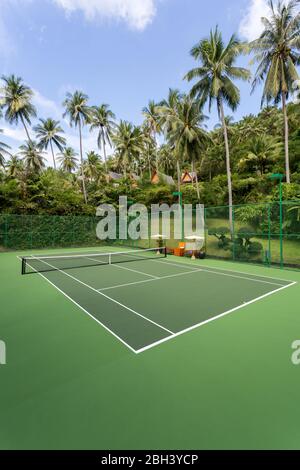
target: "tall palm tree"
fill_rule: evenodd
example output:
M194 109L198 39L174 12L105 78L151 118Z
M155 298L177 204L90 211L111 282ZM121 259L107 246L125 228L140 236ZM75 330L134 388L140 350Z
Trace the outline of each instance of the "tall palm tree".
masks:
M60 164L60 167L64 172L71 173L77 168L77 165L78 159L76 158L77 154L74 150L74 149L70 147L67 147L59 154L57 159Z
M29 140L19 147L20 151L19 153L23 158L25 168L27 172L40 173L45 166L44 160L43 153L39 148L36 142Z
M145 119L145 130L148 130L149 137L152 137L156 147L156 170L159 171L158 163L157 142L157 135L160 134L161 130L161 124L157 110L157 105L153 100L149 100L148 107L144 107L142 112Z
M116 148L116 152L124 174L124 178L131 171L134 160L140 156L145 150L145 135L140 127L134 127L131 123L124 121L120 121L120 123L117 127L116 131L113 136L113 142Z
M232 206L233 202L230 154L227 128L225 119L224 104L226 104L232 111L236 110L240 102L240 92L236 85L233 83L233 79L240 79L245 81L250 79L250 71L244 68L236 67L235 63L237 59L245 49L245 47L234 34L225 47L221 33L217 28L210 33L210 37L202 40L192 48L191 54L194 59L200 62L200 66L188 72L185 77L189 82L195 79L199 81L191 88L191 96L199 99L202 104L208 101L210 110L214 101L216 102L219 116L222 124L224 137L226 158L226 165L228 186L229 202L230 209L229 213L231 233L233 233Z
M36 116L36 110L32 103L33 91L27 86L23 82L21 78L14 75L2 76L2 78L4 85L0 90L0 106L5 109L5 119L11 124L18 124L20 120L24 127L29 142L31 140L27 125L26 124L31 125L31 118Z
M63 104L66 110L63 116L65 117L68 116L69 118L71 128L74 125L79 130L80 150L81 169L82 183L84 198L86 204L87 202L87 196L83 163L83 154L82 131L82 127L86 124L91 122L91 108L87 105L88 99L87 95L80 91L75 91L74 94L68 93L65 100Z
M58 121L49 118L47 119L40 119L40 124L34 127L34 131L36 132L36 136L39 140L39 147L43 150L47 150L50 144L53 161L54 169L56 169L56 163L53 146L55 145L61 153L66 144L66 139L62 136L58 134L64 133L64 131L61 127Z
M162 113L167 117L167 122L169 123L168 138L170 146L174 148L177 165L178 187L180 191L181 175L180 161L186 161L192 164L193 171L196 175L196 183L198 198L200 200L200 194L197 174L195 166L195 161L199 160L204 149L204 145L208 142L209 138L207 132L201 127L206 118L201 111L201 103L187 96L184 96L177 102L176 113L173 113L173 110L168 108L160 108ZM171 114L168 118L168 109Z
M109 105L103 104L98 107L93 107L92 118L92 122L90 128L91 131L98 130L98 135L97 142L99 150L103 148L105 168L107 174L107 162L106 145L112 146L112 134L115 127L115 121L116 117L114 113L109 109Z
M273 101L277 105L281 100L284 119L284 135L286 178L287 183L290 183L289 140L289 130L287 110L287 101L289 94L293 89L293 84L299 77L296 67L300 62L300 13L295 14L295 9L299 2L298 0L289 0L288 3L279 0L275 9L273 0L269 0L269 5L271 14L270 18L262 18L264 30L260 37L256 40L250 43L250 49L256 53L253 62L259 62L255 78L253 82L253 90L259 84L264 81L264 87L262 99L262 103Z
M10 147L9 145L5 144L5 143L0 141L0 166L4 167L5 165L5 157L11 155L9 151ZM0 134L4 132L2 131L4 130L0 129Z

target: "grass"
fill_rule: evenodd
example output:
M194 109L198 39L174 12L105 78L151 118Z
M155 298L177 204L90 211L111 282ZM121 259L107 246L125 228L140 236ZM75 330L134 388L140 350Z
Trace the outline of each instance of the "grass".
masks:
M7 449L199 449L299 449L299 429L300 411L299 406L300 368L291 363L291 343L300 337L299 297L300 293L300 273L209 260L201 261L205 265L296 281L296 285L219 320L139 355L134 355L41 278L33 274L28 282L20 274L20 266L15 253L1 253L0 259L1 310L0 319L0 338L7 344L7 366L0 366L0 449ZM201 306L201 287L196 294ZM179 258L178 262L192 263Z

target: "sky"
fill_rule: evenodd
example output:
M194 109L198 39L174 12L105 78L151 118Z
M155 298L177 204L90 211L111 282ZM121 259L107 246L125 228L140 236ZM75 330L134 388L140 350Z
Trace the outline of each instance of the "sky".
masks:
M81 90L89 96L91 106L107 103L119 119L124 119L139 125L142 121L142 109L151 99L158 101L166 97L170 88L178 88L183 91L189 91L191 85L183 80L185 73L197 64L190 55L191 48L201 39L207 36L212 28L218 25L226 41L236 32L242 40L254 40L262 30L260 18L269 14L265 0L47 0L0 0L0 76L14 74L21 77L34 90L34 102L40 118L51 117L61 121L69 144L78 150L78 137L75 129L70 129L68 121L63 119L62 103L67 92ZM241 104L234 116L235 121L248 114L258 112L260 107L261 89L250 95L250 84L238 83L241 90ZM15 151L25 138L22 126L12 127L2 119L0 126L5 132L1 139L10 145ZM84 151L97 150L95 136L86 129L84 133ZM208 127L212 128L219 121L215 108L210 114L206 108L204 113L209 115ZM241 57L237 65L249 67L249 57ZM227 114L233 115L228 109Z

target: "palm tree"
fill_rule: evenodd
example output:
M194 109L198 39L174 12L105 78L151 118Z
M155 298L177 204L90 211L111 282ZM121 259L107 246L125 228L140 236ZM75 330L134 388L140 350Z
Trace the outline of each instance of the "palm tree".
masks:
M145 135L140 127L134 127L131 123L124 121L120 121L120 123L117 127L112 139L116 149L117 156L123 170L124 176L125 178L127 176L128 170L131 171L134 160L140 156L145 150Z
M177 164L178 188L180 192L181 176L180 161L186 161L192 164L192 169L196 176L196 183L198 198L200 200L200 195L197 174L194 161L199 160L205 144L209 139L207 132L201 128L206 117L201 113L201 105L199 101L196 101L187 96L183 96L177 103L176 112L172 109L161 107L160 110L165 117L169 127L168 133L167 135L170 146L174 148L175 156Z
M253 138L258 135L263 134L267 131L263 122L253 115L249 115L244 117L243 118L237 125L237 142L240 143L245 142L246 139Z
M5 143L0 141L0 166L4 167L5 165L5 156L9 156L11 155L9 151L10 147L9 145L5 144ZM4 130L0 129L0 134L4 132L2 131Z
M233 204L230 153L227 128L225 119L224 102L232 111L236 110L240 102L240 91L233 82L233 79L240 79L245 81L250 79L250 71L244 68L236 67L235 63L239 55L245 50L245 46L239 41L235 35L230 38L229 43L225 46L221 34L217 27L215 31L211 31L210 37L202 40L192 48L191 53L192 57L200 62L200 66L188 72L185 77L188 81L198 79L197 83L191 88L191 96L199 99L201 104L208 102L210 111L214 100L216 102L219 116L222 124L225 144L227 179L228 183L229 203L230 208L229 213L231 232L233 234L232 206Z
M152 138L155 144L156 150L156 170L159 171L158 163L157 144L157 134L160 134L161 130L161 124L157 108L157 104L152 100L150 100L148 104L148 107L144 107L142 112L145 119L145 128L146 132L148 132L149 137Z
M74 150L74 149L70 147L66 147L59 155L57 159L60 163L60 167L64 172L71 173L77 168L77 165L78 159L76 158L77 154Z
M19 152L23 159L27 172L40 173L45 166L43 154L45 152L41 152L36 142L29 140L19 147L21 152Z
M169 175L174 175L175 167L175 162L174 149L168 144L163 144L160 148L158 152L158 155L159 163L163 170L163 172Z
M0 90L0 99L1 107L5 109L5 119L11 124L18 124L20 119L24 127L29 142L31 140L28 129L26 124L31 125L31 118L36 116L36 110L31 101L33 96L33 91L23 83L22 79L13 75L8 76L2 76L2 80L4 81L4 86Z
M243 171L244 170L256 171L260 176L264 175L268 171L269 167L274 161L279 154L280 150L281 144L276 143L272 137L266 135L262 135L256 137L251 140L248 146L246 156L241 159L238 164L238 168Z
M103 168L101 164L101 159L99 155L94 151L91 151L87 153L87 158L84 163L84 172L86 176L87 177L92 181L99 181L100 177L101 175L102 177Z
M12 155L10 159L7 161L6 165L6 169L8 176L14 178L18 178L22 172L24 168L23 167L23 162L19 158L17 155Z
M54 144L61 153L66 143L66 139L58 134L64 133L64 131L61 127L58 121L57 121L50 118L46 119L40 119L40 124L33 128L39 141L39 147L43 150L47 150L49 145L50 145L53 161L54 169L56 169L56 164L53 146Z
M253 82L253 91L258 84L264 81L264 86L262 99L262 103L272 101L277 105L281 100L284 119L284 135L286 178L287 183L290 183L289 140L289 131L287 109L287 101L289 94L293 89L293 84L299 77L296 67L300 62L300 13L295 14L295 8L299 4L298 0L289 0L287 4L279 0L275 9L273 0L269 0L269 5L271 12L271 18L261 18L264 25L264 30L260 37L249 45L250 49L256 53L253 62L259 62L255 78Z
M105 166L106 174L108 170L107 167L107 162L106 145L112 146L112 134L115 127L115 114L109 109L109 105L103 104L98 107L93 107L92 118L92 123L90 127L90 131L98 130L98 137L97 142L99 150L103 149Z
M79 129L80 150L81 170L82 181L83 191L85 203L87 203L87 196L83 163L83 155L82 132L82 127L86 124L91 122L91 108L87 105L88 99L87 95L80 91L75 91L74 94L68 93L65 100L63 104L66 110L63 116L69 116L70 124L71 128L74 124L74 126Z

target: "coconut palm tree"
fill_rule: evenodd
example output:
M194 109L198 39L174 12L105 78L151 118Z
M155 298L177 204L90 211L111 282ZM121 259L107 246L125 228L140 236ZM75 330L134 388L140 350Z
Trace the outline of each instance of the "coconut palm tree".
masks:
M156 170L159 171L158 161L157 144L157 135L161 133L162 128L161 127L161 123L159 114L157 108L157 104L153 100L149 100L148 107L144 107L142 113L145 119L144 126L145 130L148 134L150 138L152 138L155 144L156 150L155 154L156 158Z
M14 178L18 178L23 171L24 170L23 161L16 155L12 155L5 165L7 173L8 176Z
M92 122L90 127L90 131L98 130L98 135L97 142L99 150L103 149L105 166L106 174L108 170L107 167L107 162L106 145L112 146L112 134L115 127L115 121L116 117L114 113L109 109L109 105L103 104L98 107L93 107L92 112Z
M240 160L238 164L238 168L242 171L246 170L255 171L261 176L265 174L269 169L270 166L279 155L280 151L281 144L276 143L272 137L266 135L257 136L252 139L247 147L247 154Z
M2 108L5 109L5 119L11 124L18 124L20 120L24 127L29 142L31 140L28 129L26 124L31 125L31 118L36 116L36 110L32 103L33 91L27 86L23 82L21 78L14 75L2 76L2 78L4 85L0 90L0 103Z
M0 166L4 167L5 165L5 157L11 155L9 151L10 147L9 145L5 144L5 143L0 141ZM4 130L0 129L0 134L4 132L2 131Z
M117 127L112 139L116 149L116 153L118 157L119 162L123 170L124 176L125 178L130 171L131 171L134 160L140 156L145 150L145 135L140 127L134 127L131 123L124 121L120 121L120 123Z
M168 144L164 144L159 148L158 152L158 156L160 167L164 170L162 171L168 175L169 175L173 176L176 168L174 152L174 148L173 148Z
M70 147L67 147L59 154L57 159L60 164L60 167L64 172L71 173L77 168L77 164L78 160L76 157L78 155L74 150L74 149Z
M80 91L75 91L74 94L68 93L65 100L63 104L66 110L63 116L65 117L68 116L69 118L71 128L74 125L79 131L80 150L81 170L82 184L85 203L87 203L87 196L83 163L83 152L82 133L82 129L84 125L91 122L91 108L87 105L88 99L87 95Z
M285 156L286 178L287 183L290 183L289 140L289 131L287 109L287 101L289 93L293 91L293 84L299 77L296 67L300 62L300 13L295 13L296 6L299 4L299 0L289 0L287 3L279 0L275 8L273 0L269 0L270 14L270 18L262 18L264 29L260 37L249 45L251 51L256 52L253 61L259 63L253 83L253 91L258 84L264 82L264 86L262 100L262 104L265 102L269 103L272 101L277 105L281 100L284 119L284 136Z
M192 164L192 170L196 175L196 183L198 198L200 200L200 196L197 173L195 166L195 162L200 159L204 149L204 145L208 142L209 138L207 132L201 128L207 116L202 115L200 102L195 100L188 96L184 96L178 100L175 114L171 108L160 107L160 111L165 117L169 127L167 136L170 146L173 147L177 164L178 188L180 192L181 174L180 161L186 161Z
M43 153L39 148L36 142L29 140L19 147L20 151L19 153L22 157L24 162L25 168L27 172L40 173L45 166L44 160Z
M208 101L210 110L214 101L216 102L219 116L222 124L225 144L226 161L229 201L229 206L232 208L233 201L232 194L232 184L230 154L228 138L228 133L225 118L224 103L234 112L240 103L240 92L234 83L232 79L240 79L245 81L250 79L250 71L244 68L236 67L235 63L239 55L245 51L245 46L239 41L235 35L231 37L227 45L224 44L221 33L216 26L216 29L210 33L210 37L202 40L192 48L191 54L194 59L200 62L199 67L193 69L186 74L185 78L189 81L196 79L198 80L191 90L191 96L199 99L202 105ZM231 233L233 233L232 209L229 209Z
M99 180L103 173L103 167L101 163L101 158L95 151L91 151L87 153L87 158L84 162L84 172L86 176L86 177L92 181L96 182Z
M183 96L177 89L169 89L168 98L160 102L157 106L157 112L159 116L160 125L166 136L171 129L170 119L177 114L177 107L179 102Z
M36 132L36 136L39 141L38 146L43 150L47 150L50 145L50 147L53 160L54 169L56 169L56 163L53 146L55 145L61 153L66 144L66 139L62 136L58 134L64 133L64 131L61 127L58 121L49 118L47 119L40 119L40 124L34 127L34 131Z

